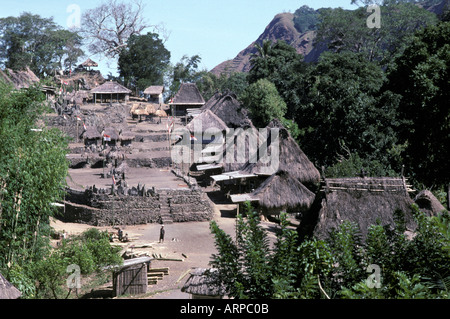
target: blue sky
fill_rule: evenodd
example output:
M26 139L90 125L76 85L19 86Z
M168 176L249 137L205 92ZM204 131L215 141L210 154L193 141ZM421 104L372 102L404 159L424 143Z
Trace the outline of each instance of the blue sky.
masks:
M162 23L171 34L165 46L172 54L171 62L175 64L185 55L191 56L197 54L201 56L202 60L201 68L210 70L223 61L234 58L239 52L257 39L276 14L284 12L293 12L304 4L316 9L326 7L342 7L348 9L353 9L357 7L351 5L351 0L320 1L304 0L164 0L144 0L145 6L143 17L151 24L157 24ZM94 8L101 4L103 0L49 0L45 1L27 0L18 1L10 0L0 0L0 17L18 16L23 12L29 12L45 17L53 17L55 22L63 27L67 27L67 20L73 11L66 11L72 3L78 5L82 13L86 10ZM100 69L105 76L109 72L116 74L116 63L102 60L97 56L89 56L100 64Z

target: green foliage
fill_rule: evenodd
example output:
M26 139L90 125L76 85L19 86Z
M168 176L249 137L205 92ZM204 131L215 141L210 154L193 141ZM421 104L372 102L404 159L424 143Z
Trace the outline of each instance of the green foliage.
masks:
M381 299L448 298L450 278L448 271L450 260L448 250L449 240L447 232L450 227L448 215L429 218L414 206L414 214L417 224L416 235L412 240L406 237L405 214L399 210L394 212L395 225L371 224L364 242L357 224L346 221L330 234L326 241L315 238L306 239L299 243L296 232L290 229L284 212L280 216L280 228L272 250L268 249L267 234L261 227L258 216L247 202L245 211L247 219L238 215L235 240L218 227L215 222L211 222L211 230L215 236L218 253L212 256L211 265L217 268L230 296L238 298L277 298L281 299L296 298L314 299L319 298ZM371 273L368 268L369 264L378 266L380 272ZM371 275L381 275L375 278L380 286L372 286Z
M254 125L258 127L265 127L273 118L283 118L286 112L286 105L283 99L279 95L275 85L266 79L260 79L255 83L251 84L245 91L242 98L244 105L250 109Z
M70 68L84 53L81 48L82 42L82 38L75 32L63 29L54 23L53 18L48 19L26 12L17 17L0 18L0 63L9 68L16 70L24 69L28 66L37 76L50 75L54 75L54 69L62 69L64 65Z
M120 76L124 77L126 83L133 88L137 88L142 91L151 85L162 85L164 82L164 75L169 71L170 57L170 53L165 47L163 42L157 34L148 32L146 35L134 35L130 36L127 43L127 47L120 52L118 62L118 67L120 72Z
M311 8L306 5L305 5L297 9L294 13L294 24L296 29L301 33L303 33L307 31L312 31L317 29L317 27L319 20L319 12Z
M232 92L236 95L238 99L241 97L245 90L249 86L247 79L247 73L239 72L234 72L230 74L224 73L218 76L210 72L203 71L199 80L197 80L196 84L203 97L206 101L210 99L217 91L222 93L227 91Z
M193 83L198 81L201 77L203 73L199 70L199 66L201 62L201 57L198 55L194 55L190 57L184 55L179 62L175 64L173 68L173 72L172 81L170 87L170 91L173 97L177 93L182 83Z
M395 65L389 74L389 89L402 96L398 112L402 122L399 134L401 141L407 145L404 154L405 165L413 172L415 178L426 185L447 185L450 180L449 155L448 148L441 146L450 144L450 109L447 104L450 99L448 87L450 80L450 57L448 53L450 49L450 22L442 23L429 27L417 33L414 39L401 56L395 60Z
M69 265L77 265L80 269L81 274L87 275L96 271L99 272L106 266L116 266L122 264L122 259L119 254L120 248L111 246L109 242L107 232L101 232L96 229L89 229L79 236L62 241L62 245L54 250L50 255L43 259L34 263L31 268L31 276L37 281L36 290L36 298L67 298L70 292L65 285L69 275L67 271Z
M367 6L363 6L355 10L345 10L341 8L331 9L324 9L320 11L319 24L316 41L316 45L324 45L334 52L338 52L351 51L356 53L360 53L369 61L378 61L385 66L391 63L393 58L402 52L405 47L411 40L410 38L415 31L425 26L437 23L438 19L435 15L414 4L395 1L383 3L381 7L381 28L367 28L367 21L371 13L367 11Z
M245 213L246 219L241 214L237 218L235 241L222 230L218 226L215 222L211 222L211 230L215 237L215 243L219 254L213 254L210 264L219 270L219 277L224 284L229 295L238 298L265 298L280 297L292 294L290 290L296 280L295 270L297 269L298 261L296 250L296 242L297 236L295 231L289 229L285 213L280 216L281 229L277 236L277 240L273 252L271 252L267 233L260 224L260 217L251 207L250 203L246 203Z
M381 92L386 77L382 69L374 63L368 62L361 54L346 52L344 53L324 53L316 66L308 73L306 81L306 96L297 120L300 129L304 132L304 136L300 138L302 148L309 157L319 166L332 166L338 162L344 144L348 154L358 154L366 164L376 160L388 171L395 157L391 150L397 144L396 127L398 126L397 113L398 97L388 92Z
M49 245L48 239L50 234L49 217L54 215L56 210L52 203L63 199L63 190L68 167L68 163L65 156L67 148L67 141L59 130L43 128L40 132L31 130L36 128L36 124L46 109L43 100L43 96L38 87L32 87L27 90L16 92L1 82L0 87L0 146L0 198L1 202L0 215L0 268L7 268L16 263L20 265L40 259L45 256Z

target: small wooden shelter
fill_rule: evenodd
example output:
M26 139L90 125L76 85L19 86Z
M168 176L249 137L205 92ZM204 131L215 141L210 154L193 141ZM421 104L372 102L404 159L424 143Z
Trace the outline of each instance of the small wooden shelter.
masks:
M92 126L87 126L85 131L84 131L82 135L83 137L85 146L94 145L92 144L96 145L101 144L102 135L98 132L97 128L96 128Z
M182 83L179 90L175 96L169 104L172 110L172 114L175 116L184 116L188 113L188 109L200 109L205 103L203 98L195 83Z
M160 105L163 104L163 96L164 90L165 92L164 86L150 86L144 90L144 96L147 98L148 102L158 104Z
M126 294L133 295L142 294L147 292L148 284L147 272L151 262L151 257L139 257L141 258L136 258L125 260L120 268L113 273L113 295L114 297Z
M126 102L129 101L129 97L132 91L123 86L115 81L108 81L103 84L89 91L93 95L94 103L97 103L97 99L99 99L101 104L104 101L108 101L112 103L114 99L118 102L121 100Z
M6 279L1 273L0 275L0 299L18 299L22 294L21 292L8 281Z
M91 67L98 67L98 63L94 61L89 58L87 60L82 63L81 63L80 67L81 66L88 69L89 71Z
M218 269L213 269L197 268L190 272L190 276L185 283L181 290L183 292L189 293L193 299L222 299L226 293L224 286L220 282L218 276Z

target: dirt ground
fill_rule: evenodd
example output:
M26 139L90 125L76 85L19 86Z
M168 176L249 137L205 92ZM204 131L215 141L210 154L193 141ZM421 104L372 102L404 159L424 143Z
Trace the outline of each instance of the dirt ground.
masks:
M113 244L120 245L125 249L133 249L133 251L145 253L150 256L156 255L168 259L175 259L183 261L151 260L151 268L169 267L169 274L164 276L156 285L149 285L147 293L139 296L125 296L119 298L162 299L186 299L190 298L189 294L180 291L189 276L189 270L199 267L208 269L212 254L217 252L214 243L214 238L209 229L209 222L189 222L163 225L166 230L164 243L159 243L159 236L160 224L152 224L129 226L122 226L123 232L131 238L130 243L119 243L116 239ZM234 237L236 219L235 215L236 205L216 205L214 219L224 231ZM69 236L79 234L93 226L83 224L65 223L55 219L52 223L52 227L59 232L65 231ZM269 237L273 242L275 238L275 230L279 227L276 223L265 221L261 224L268 230ZM99 288L103 290L112 290L112 277L111 281ZM116 233L118 231L110 227L94 227L100 230L105 230ZM143 245L151 246L146 248L139 248Z

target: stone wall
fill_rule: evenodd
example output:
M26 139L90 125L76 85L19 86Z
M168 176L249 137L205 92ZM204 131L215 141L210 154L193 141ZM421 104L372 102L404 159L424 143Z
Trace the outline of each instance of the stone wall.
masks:
M59 218L66 222L85 223L95 226L128 225L133 225L153 223L189 222L194 221L208 221L212 219L213 215L213 204L204 192L200 189L194 187L187 189L155 189L133 188L126 193L119 193L116 190L114 196L111 189L96 189L91 187L85 190L84 193L69 189L66 199L66 203L63 215Z

